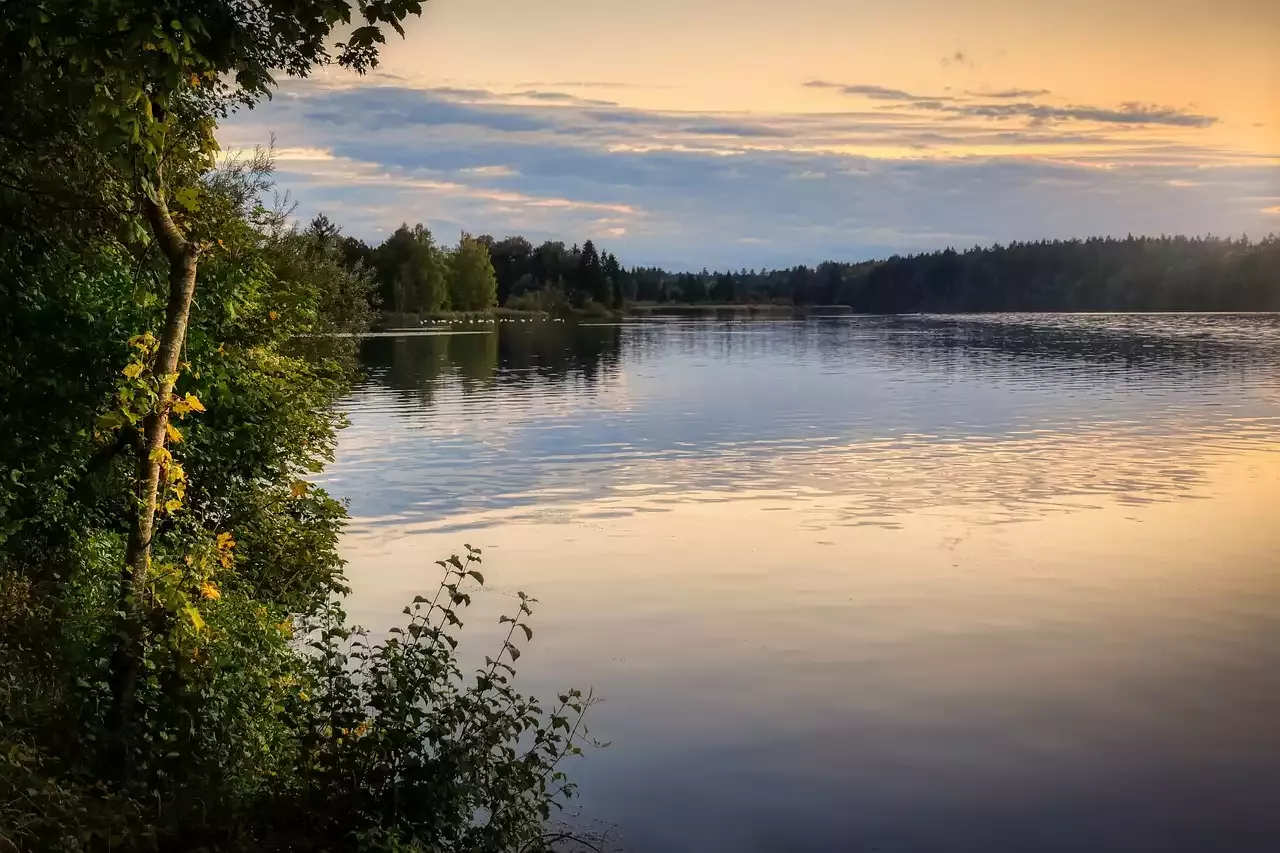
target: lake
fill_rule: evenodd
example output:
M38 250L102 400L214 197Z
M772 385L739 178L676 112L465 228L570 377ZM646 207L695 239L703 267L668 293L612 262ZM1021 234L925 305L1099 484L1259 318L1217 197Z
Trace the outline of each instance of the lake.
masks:
M511 323L367 338L361 355L368 375L344 405L350 419L323 484L351 504L345 540L353 619L378 631L397 623L402 605L438 582L432 562L471 544L483 548L487 588L471 610L462 646L474 657L492 651L517 588L538 598L518 683L541 696L566 686L593 687L606 700L591 710L591 734L612 744L566 765L582 787L575 820L612 829L627 853L808 851L1265 852L1280 850L1280 315L990 315L814 318L806 321L655 321L627 324Z

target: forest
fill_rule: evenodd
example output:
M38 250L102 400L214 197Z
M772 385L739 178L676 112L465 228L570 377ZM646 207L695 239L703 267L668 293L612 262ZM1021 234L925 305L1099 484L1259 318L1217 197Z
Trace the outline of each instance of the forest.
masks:
M450 308L468 311L495 305L560 312L593 308L618 310L629 304L773 304L847 306L857 313L1044 311L1280 311L1280 238L1272 234L1261 240L1175 237L1133 237L1021 242L957 251L953 249L850 263L830 261L785 269L673 272L651 267L623 267L613 253L599 251L592 240L570 246L555 240L535 246L523 237L464 236L459 245L474 253L477 286L448 284L451 250L437 248L427 228L402 226L376 248L354 237L340 238L347 264L373 270L378 283L373 305L387 311L431 313ZM320 219L322 229L334 228L327 219ZM480 257L485 249L491 274Z

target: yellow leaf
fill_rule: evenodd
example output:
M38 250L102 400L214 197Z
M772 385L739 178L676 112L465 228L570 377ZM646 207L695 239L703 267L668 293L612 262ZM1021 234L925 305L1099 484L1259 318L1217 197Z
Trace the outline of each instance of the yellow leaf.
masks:
M188 392L185 396L185 403L192 410L202 413L206 411L204 407L196 396Z
M310 485L304 481L299 481L292 484L290 489L292 497L297 498L304 497L307 493Z
M222 532L217 535L216 547L220 550L226 550L234 547L236 543L231 534L226 532Z
M132 362L121 371L123 375L130 379L137 379L142 372L144 368L142 364L138 362Z
M172 460L172 454L163 446L158 446L151 450L149 457L150 461L157 462L165 464Z
M182 433L171 423L166 423L166 431L170 442L179 443L184 439Z
M309 701L309 695L303 691L299 691L298 696L302 701Z
M270 320L274 321L278 319L278 314L275 310L271 310L268 315Z
M190 85L193 87L198 87L201 82L201 77L197 74L193 73L190 77Z
M213 600L219 600L221 597L220 589L211 581L206 581L200 585L201 598Z
M185 613L191 621L194 628L198 631L204 629L206 622L194 607L188 606L183 608Z
M172 513L182 506L181 500L175 498L167 501L164 505L165 512Z
M275 626L282 634L287 636L292 633L292 622L286 619Z

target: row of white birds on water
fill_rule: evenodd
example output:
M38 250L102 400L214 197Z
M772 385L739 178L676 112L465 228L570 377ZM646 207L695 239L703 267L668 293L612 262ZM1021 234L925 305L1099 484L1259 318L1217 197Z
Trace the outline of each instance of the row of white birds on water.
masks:
M466 318L453 320L447 319L424 319L420 320L420 325L440 325L473 324L514 323L553 322L564 322L564 318Z

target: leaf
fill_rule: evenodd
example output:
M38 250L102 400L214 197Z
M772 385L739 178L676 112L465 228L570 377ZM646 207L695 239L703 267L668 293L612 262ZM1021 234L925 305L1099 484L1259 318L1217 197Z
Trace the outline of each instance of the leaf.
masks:
M150 461L165 464L171 460L172 456L168 449L163 446L157 446L151 450L148 457Z
M172 513L181 508L182 504L181 500L174 498L165 502L164 506L165 512Z
M310 485L304 481L299 481L292 484L290 488L291 497L300 498L306 495Z
M173 196L177 204L189 212L193 213L198 211L200 206L198 195L198 189L195 187L187 187L177 191Z
M191 410L202 413L206 411L205 407L195 395L190 393L187 393L184 398L185 403L189 406Z
M188 616L194 628L198 631L203 630L206 625L205 621L198 611L193 606L187 606L183 608L184 614Z
M184 439L182 434L171 422L166 422L166 432L169 440L174 443L179 443Z
M478 583L482 585L485 583L483 575L478 571L474 570L470 570L465 573L474 578Z
M526 636L526 640L531 640L532 636L532 632L531 628L527 625L519 622L517 626L523 630Z
M130 379L137 379L144 370L144 366L138 362L131 362L121 371L123 375Z
M210 600L220 600L221 593L218 587L211 581L205 581L200 586L200 593L202 598Z

